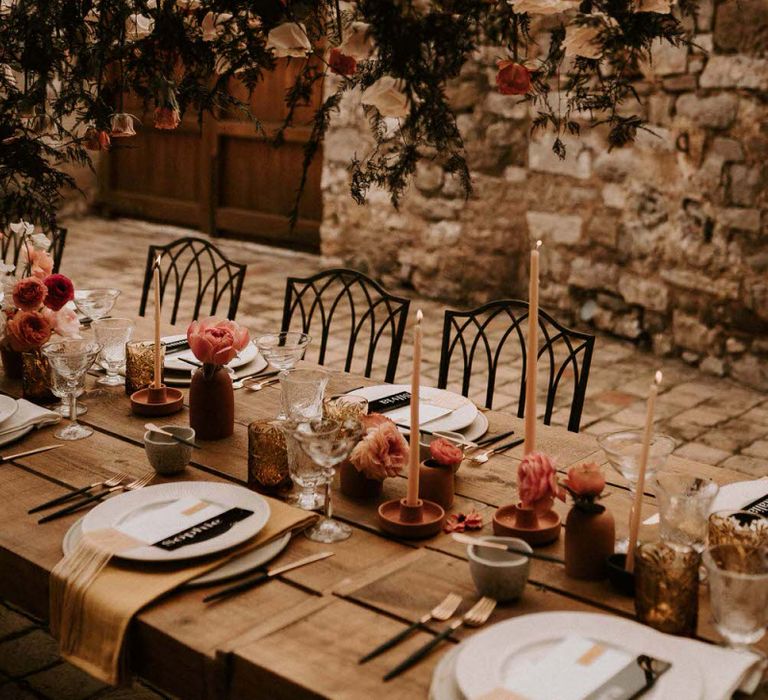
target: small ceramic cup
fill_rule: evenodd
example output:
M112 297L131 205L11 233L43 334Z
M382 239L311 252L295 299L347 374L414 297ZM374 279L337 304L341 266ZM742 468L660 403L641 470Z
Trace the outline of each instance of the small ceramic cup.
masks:
M521 596L529 576L531 559L522 555L501 550L468 545L467 550L471 575L479 595L490 597L500 602L515 600ZM530 552L532 548L525 542L518 538L494 536L485 536L477 539L505 544Z
M192 450L191 446L177 441L172 438L153 431L147 431L144 435L144 442L146 454L151 465L159 474L168 475L178 473L184 470L191 458ZM181 426L165 425L160 427L165 430L193 442L196 434L193 428Z

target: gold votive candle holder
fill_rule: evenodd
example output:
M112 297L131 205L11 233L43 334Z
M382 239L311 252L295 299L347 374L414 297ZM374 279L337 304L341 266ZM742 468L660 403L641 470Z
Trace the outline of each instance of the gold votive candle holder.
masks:
M739 510L721 510L710 514L708 521L708 546L712 546L729 544L755 548L768 547L768 518L752 512Z
M24 398L34 402L50 402L56 400L51 390L51 371L48 360L40 351L22 352L22 392Z
M683 636L695 636L698 617L698 597L700 555L690 547L673 546L660 542L640 544L637 549L635 568L635 610L639 621L665 633Z
M272 494L289 491L293 486L289 470L285 433L274 421L262 420L253 422L248 426L248 487L261 493Z
M142 341L136 340L126 343L125 388L126 395L130 396L137 391L147 388L154 380L154 361L155 345L153 341ZM161 373L163 373L165 353L165 345L161 343L160 351L161 359ZM160 381L162 384L164 379L161 375Z

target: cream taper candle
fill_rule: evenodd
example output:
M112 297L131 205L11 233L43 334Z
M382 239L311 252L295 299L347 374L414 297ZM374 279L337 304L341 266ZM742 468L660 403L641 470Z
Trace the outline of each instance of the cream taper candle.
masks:
M539 270L539 249L542 243L539 239L531 252L530 261L529 296L529 316L526 360L526 386L524 420L524 454L528 454L534 451L536 446L537 380L538 330Z
M416 314L416 322L414 330L413 357L413 366L412 370L409 436L409 461L407 494L406 501L408 505L413 506L418 504L419 482L420 447L419 414L420 372L422 345L422 329L421 324L424 317L420 308Z
M160 274L159 265L161 256L158 256L155 262L153 274L154 292L154 364L154 387L158 389L161 385L161 379L162 375L161 368L160 313Z

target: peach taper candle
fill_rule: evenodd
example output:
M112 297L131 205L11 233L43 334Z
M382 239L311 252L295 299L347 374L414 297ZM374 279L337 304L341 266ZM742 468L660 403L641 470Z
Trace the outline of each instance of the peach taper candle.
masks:
M155 388L160 388L162 374L161 370L160 315L160 271L159 266L161 258L159 254L155 262L153 273L154 295L154 375L153 382Z
M656 398L662 379L662 371L657 371L650 388L647 403L646 417L643 434L635 496L630 516L630 529L626 563L626 569L631 572L634 570L635 550L637 542L642 509L642 504L647 466L653 434L653 424Z
M419 483L420 439L419 403L420 387L420 374L422 343L422 328L423 312L419 309L416 314L416 321L414 331L412 378L411 385L410 421L409 428L409 457L408 484L406 501L407 505L414 506L418 503Z
M524 425L524 454L529 454L535 450L536 443L537 385L538 326L539 272L539 249L543 243L539 239L531 252L530 261L529 296L529 315L526 362L526 383Z

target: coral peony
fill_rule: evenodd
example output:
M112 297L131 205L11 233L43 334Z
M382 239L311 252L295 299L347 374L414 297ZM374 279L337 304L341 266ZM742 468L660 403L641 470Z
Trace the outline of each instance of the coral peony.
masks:
M6 329L7 337L12 348L17 351L22 352L39 348L50 339L52 331L51 325L42 314L36 311L20 311L7 321Z
M53 259L48 251L37 248L32 248L25 246L22 250L23 257L29 270L29 274L41 280L51 274L53 269Z
M582 464L573 466L568 469L566 479L564 483L565 488L576 498L580 497L585 498L594 498L600 496L605 486L606 481L600 466L595 463L584 463Z
M51 325L53 332L65 337L79 337L80 323L76 312L72 309L64 307L59 310L55 311L49 308L44 308L41 312L46 321Z
M332 72L339 75L350 76L354 74L356 70L357 64L356 60L351 56L345 54L337 48L333 48L330 52L328 64Z
M498 61L498 71L496 77L496 84L500 93L506 95L523 95L528 93L531 88L531 76L529 70L524 66L513 61Z
M355 468L369 478L381 480L388 477L396 476L407 462L409 453L408 445L403 436L392 421L386 420L377 427L368 431L364 438L355 446L349 458Z
M452 466L460 463L464 456L463 451L453 443L443 438L437 438L430 443L429 448L431 459L444 466Z
M524 457L518 468L517 476L520 501L523 508L530 508L539 513L543 513L551 509L555 497L564 500L564 491L557 484L556 471L549 457L541 453L532 452Z
M179 109L175 107L163 106L165 107L156 107L154 114L154 124L155 128L165 130L172 130L177 128L181 122Z
M36 311L41 307L48 293L47 286L40 280L36 277L28 277L20 280L14 285L12 295L13 302L15 306L23 311Z
M54 311L58 311L70 301L74 298L74 286L70 279L64 275L60 274L52 274L44 278L43 283L46 287L48 292L44 302L45 306Z
M249 343L249 335L248 330L229 320L220 320L210 317L199 321L193 321L187 329L187 338L191 349L196 358L201 362L208 365L224 365L231 361Z

